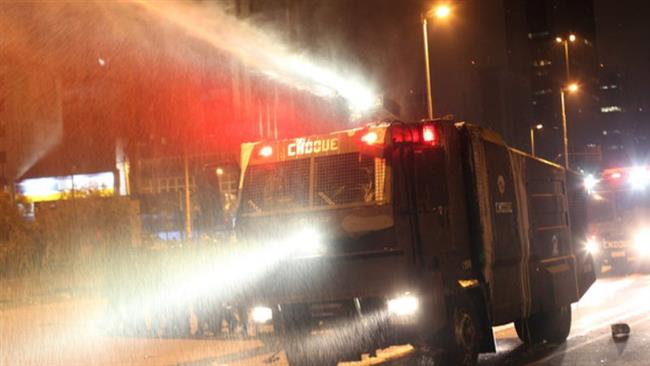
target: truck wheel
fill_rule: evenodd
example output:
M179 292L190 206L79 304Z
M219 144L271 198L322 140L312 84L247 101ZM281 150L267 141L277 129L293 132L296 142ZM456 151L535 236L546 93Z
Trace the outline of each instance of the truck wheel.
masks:
M572 312L571 305L566 305L552 311L543 314L543 320L545 325L544 334L544 339L549 342L554 343L561 343L565 342L570 332L572 319Z
M594 271L595 275L597 278L601 278L603 274L602 270L603 264L600 260L599 260L594 259L593 262Z
M534 315L528 318L516 320L514 324L515 324L515 329L518 336L521 341L526 344L535 344L543 342L544 338L541 323L538 316Z
M534 344L543 342L545 340L551 343L563 343L569 335L571 324L571 305L566 305L549 312L539 314L535 314L528 318L515 321L515 328L518 336L525 344Z
M461 303L456 303L454 307L450 312L450 317L451 323L448 330L448 339L443 352L435 354L435 364L447 365L470 366L474 366L477 364L479 351L481 343L481 333L480 322L478 318L477 313L469 300Z

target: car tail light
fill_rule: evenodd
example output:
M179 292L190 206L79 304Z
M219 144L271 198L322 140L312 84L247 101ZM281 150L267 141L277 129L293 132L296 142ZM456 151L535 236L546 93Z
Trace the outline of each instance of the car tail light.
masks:
M270 146L263 146L259 151L259 155L262 157L267 157L271 156L273 152L273 148Z

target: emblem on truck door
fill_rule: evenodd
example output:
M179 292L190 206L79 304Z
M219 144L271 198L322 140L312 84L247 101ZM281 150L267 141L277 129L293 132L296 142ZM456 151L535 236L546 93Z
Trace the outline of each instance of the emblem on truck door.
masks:
M499 175L497 181L497 185L499 193L504 194L505 192L505 180L503 176L501 175Z

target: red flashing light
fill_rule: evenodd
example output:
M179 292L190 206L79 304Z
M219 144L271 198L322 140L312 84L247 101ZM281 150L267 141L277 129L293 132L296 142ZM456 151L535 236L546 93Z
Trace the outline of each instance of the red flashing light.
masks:
M615 172L610 175L610 177L613 179L618 179L622 177L622 174L619 172Z
M432 144L436 144L438 139L437 133L434 126L430 125L426 125L422 127L422 135L423 141Z
M273 150L271 146L263 146L259 151L259 155L262 157L268 157L272 155L273 151Z
M367 133L361 137L361 141L369 145L371 145L375 144L378 140L378 136L376 132L372 131Z

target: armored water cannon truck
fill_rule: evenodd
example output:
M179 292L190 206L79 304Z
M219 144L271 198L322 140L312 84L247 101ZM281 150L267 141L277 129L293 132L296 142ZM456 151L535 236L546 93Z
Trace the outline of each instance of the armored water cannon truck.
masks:
M614 271L623 272L646 271L650 270L650 166L634 166L632 167L614 167L603 170L598 176L590 175L586 176L584 183L589 193L588 212L589 225L588 230L588 240L584 248L591 253L594 259L596 272L605 272Z
M515 322L517 333L524 342L564 342L571 327L571 304L579 300L595 280L592 258L584 249L586 238L586 194L581 176L562 167L508 147L497 134L474 125L437 120L411 124L389 121L329 134L275 141L264 141L242 144L240 201L236 228L239 242L249 250L263 253L256 265L256 284L247 296L255 322L273 324L274 333L282 339L291 365L328 365L386 345L408 343L429 351L445 365L475 365L479 353L496 351L491 327Z

